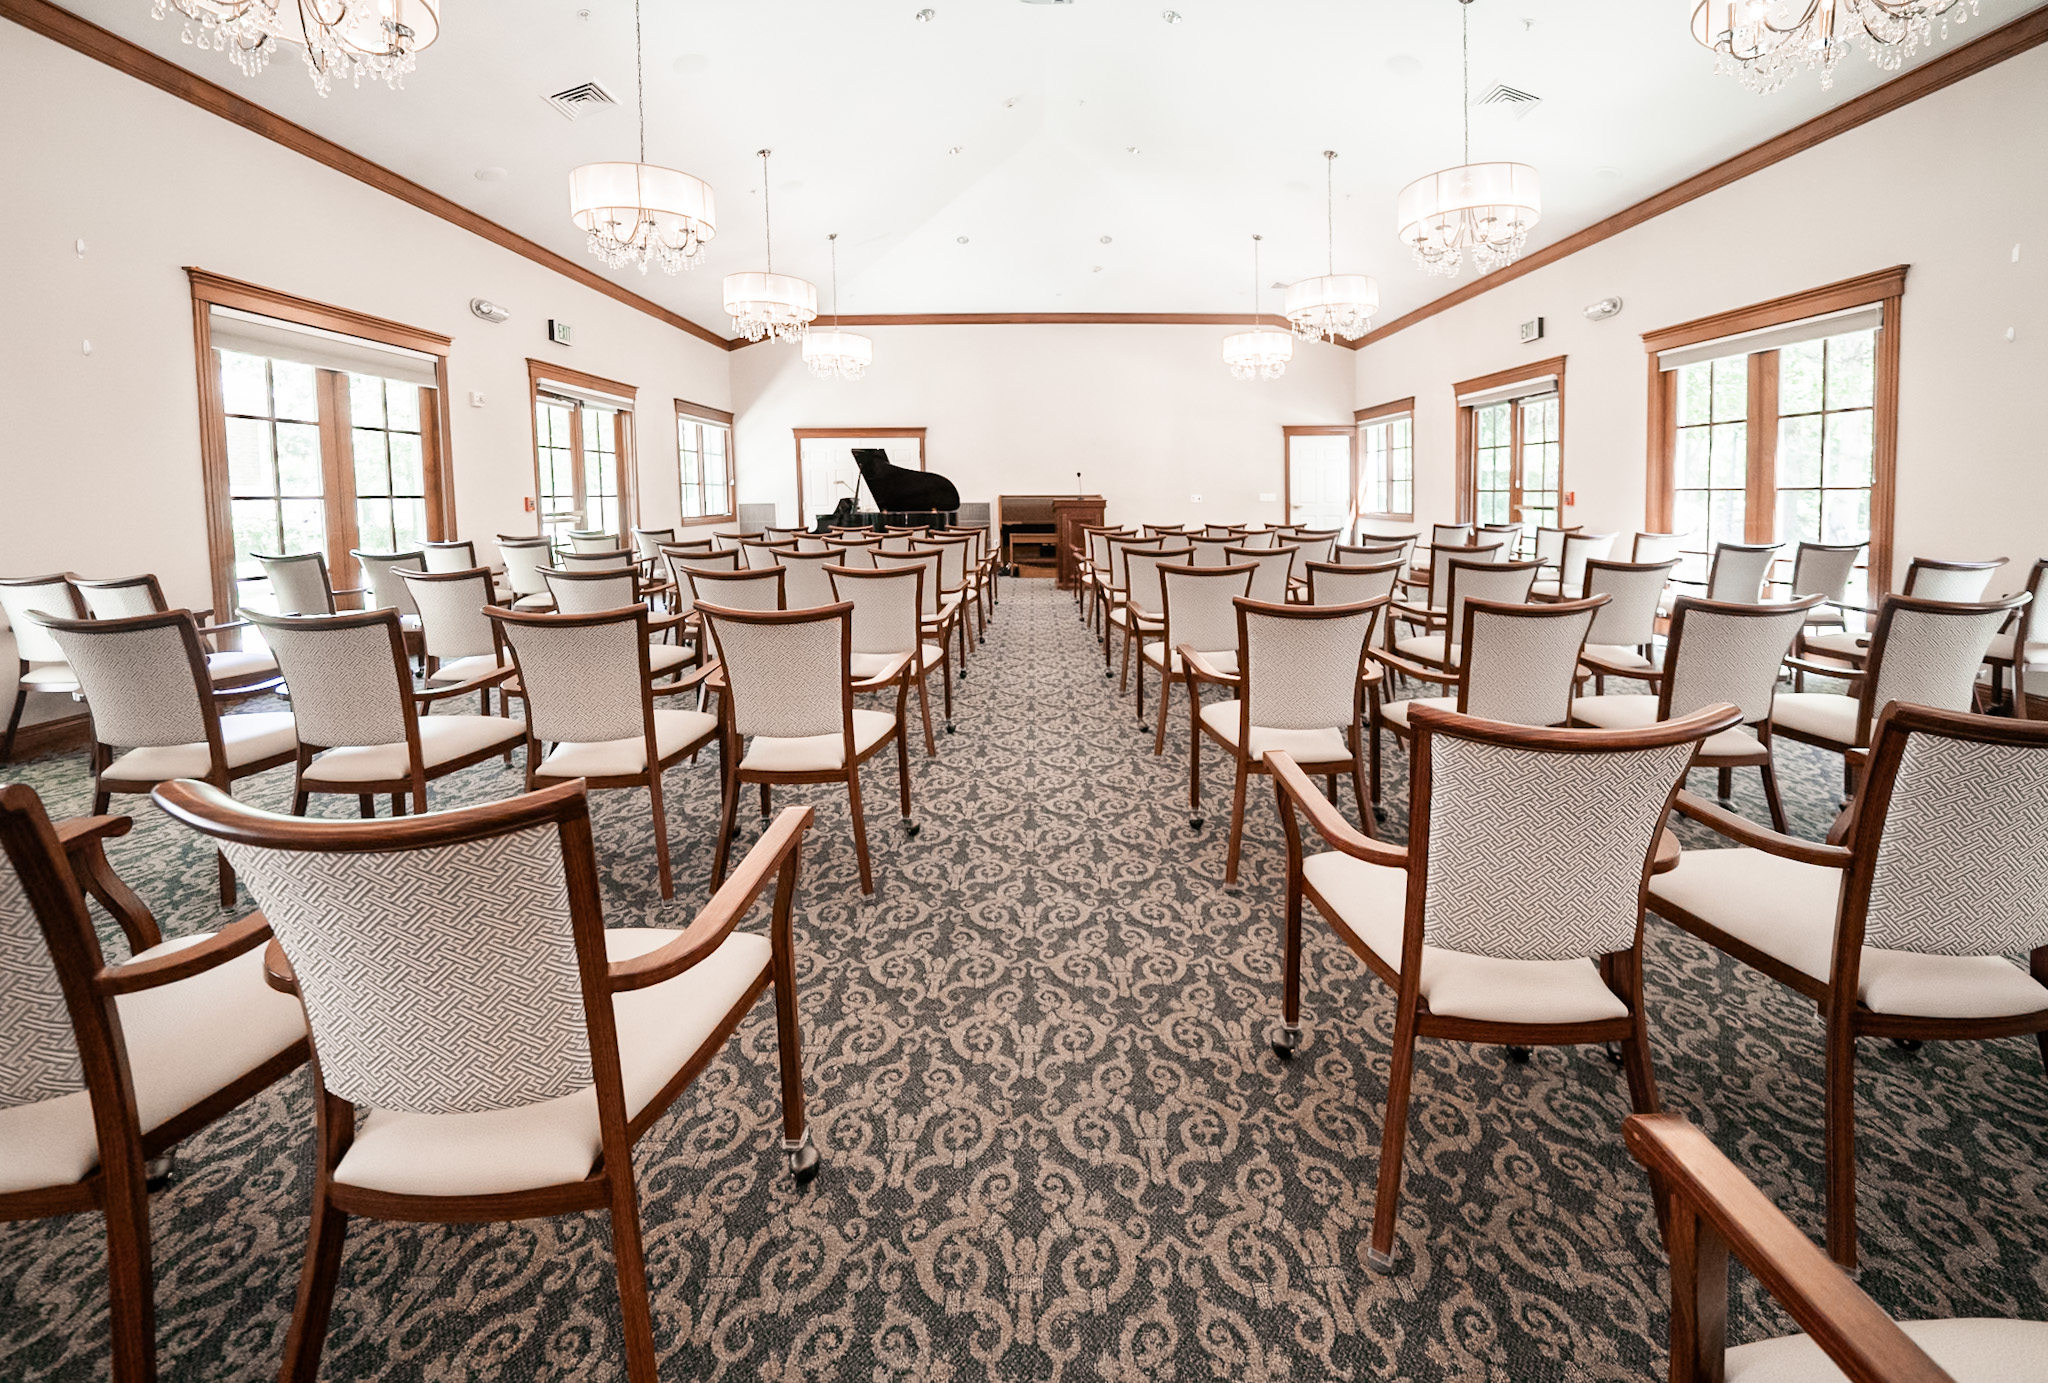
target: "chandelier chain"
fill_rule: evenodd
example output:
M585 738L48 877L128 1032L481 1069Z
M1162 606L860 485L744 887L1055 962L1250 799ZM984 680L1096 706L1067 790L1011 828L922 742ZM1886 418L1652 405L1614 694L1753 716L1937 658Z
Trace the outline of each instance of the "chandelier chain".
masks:
M764 217L764 242L767 271L773 273L772 256L772 224L769 201L770 197L768 167L771 150L764 149L759 152L763 166L763 185L762 189Z
M1337 155L1335 151L1325 150L1324 154L1326 161L1326 242L1327 264L1326 273L1334 276L1334 161Z
M644 164L646 160L644 92L644 57L642 49L641 8L640 0L635 0L636 91L636 102L639 130L638 144L639 148L639 161Z
M1471 161L1470 150L1470 112L1469 51L1469 16L1472 0L1460 0L1461 10L1462 86L1463 149L1463 163L1469 165Z
M828 240L830 247L832 283L832 305L835 331L839 328L840 322L837 307L837 287L836 242L838 236L836 232L828 234Z

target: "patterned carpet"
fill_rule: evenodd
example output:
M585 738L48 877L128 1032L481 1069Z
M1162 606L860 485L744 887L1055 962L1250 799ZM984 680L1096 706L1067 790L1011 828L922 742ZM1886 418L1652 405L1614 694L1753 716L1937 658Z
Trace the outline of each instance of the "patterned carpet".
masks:
M820 788L799 901L805 1076L825 1169L806 1191L792 1186L779 1153L773 1024L768 1002L640 1148L638 1168L664 1377L810 1383L1430 1379L1656 1379L1664 1372L1665 1262L1645 1181L1618 1138L1627 1103L1622 1075L1595 1049L1543 1049L1519 1066L1498 1049L1432 1041L1421 1049L1395 1275L1364 1270L1393 1001L1327 931L1308 930L1305 1050L1283 1065L1262 1040L1276 1013L1282 853L1270 789L1253 794L1242 889L1222 886L1228 777L1207 753L1208 825L1186 826L1184 719L1155 760L1065 595L1043 580L1008 583L937 760L913 759L920 836L906 841L894 818L893 754L869 769L878 895L861 899L842 793ZM2048 1316L2048 1085L2032 1040L1905 1050L1867 1043L1859 1069L1862 1285L1897 1314ZM606 1219L594 1214L502 1226L354 1225L325 1363L330 1379L610 1379L623 1377ZM305 1077L296 1075L180 1148L178 1181L153 1201L161 1360L173 1379L274 1378L306 1233L311 1121ZM1809 1004L1653 921L1647 984L1663 1098L1696 1121L1811 1234L1821 1232L1821 1029ZM0 1378L85 1380L105 1376L101 1221L80 1217L0 1226ZM609 922L681 925L704 900L716 804L709 760L670 774L678 900L659 902L642 795L608 791L595 804ZM111 853L173 934L217 926L211 854L138 799L137 830ZM1790 744L1779 751L1796 832L1818 838L1832 815L1837 763ZM58 816L89 807L80 754L21 766ZM520 779L494 762L447 780L440 807L510 795ZM1741 1276L1732 1334L1739 1340L1789 1327ZM282 769L241 788L245 800L283 807L290 778ZM1402 836L1402 759L1389 753L1389 836ZM1741 772L1738 806L1764 820L1754 772Z

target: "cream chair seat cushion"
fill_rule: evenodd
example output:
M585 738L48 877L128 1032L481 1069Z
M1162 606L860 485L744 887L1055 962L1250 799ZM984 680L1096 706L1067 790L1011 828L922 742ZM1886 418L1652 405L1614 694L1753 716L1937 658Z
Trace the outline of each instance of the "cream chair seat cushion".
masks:
M1686 850L1675 868L1650 880L1649 905L1654 912L1671 905L1811 978L1827 982L1832 971L1841 882L1840 870L1787 859L1750 848ZM1859 999L1874 1013L1935 1018L1987 1018L2048 1010L2048 989L2002 956L1946 956L1865 946L1859 964Z
M1288 753L1302 765L1352 761L1352 751L1346 744L1341 728L1313 729L1281 729L1252 725L1246 750L1247 757L1256 762L1268 752L1276 750ZM1204 705L1201 712L1202 723L1227 744L1236 747L1242 712L1240 701L1233 699Z
M1587 644L1584 648L1584 654L1600 660L1611 665L1626 667L1643 671L1655 671L1655 664L1641 654L1637 647L1626 645L1601 645Z
M1405 729L1410 725L1410 709L1416 706L1428 706L1453 711L1457 710L1457 698L1453 696L1420 698L1383 703L1380 708L1382 720Z
M1121 627L1129 624L1131 615L1136 614L1138 628L1146 630L1157 630L1163 626L1164 616L1142 610L1133 611L1129 606L1120 604L1109 612L1111 624Z
M1869 655L1870 634L1861 632L1837 632L1828 634L1817 635L1809 634L1804 638L1804 647L1808 651L1861 661Z
M263 947L259 946L194 976L116 999L142 1131L152 1130L276 1056L306 1034L299 1000L270 988L262 974ZM0 1110L0 1193L76 1182L98 1165L98 1148L89 1094L82 1090L62 1097ZM151 959L199 944L209 933L177 938L141 953L135 959Z
M336 1169L336 1181L368 1189L416 1195L479 1195L509 1192L582 1180L589 1176L601 1150L595 1086L566 1096L505 1110L440 1115L373 1109L359 1122L355 1141ZM706 1043L767 972L772 949L766 936L734 931L710 956L671 980L643 989L613 995L626 1114L632 1119ZM612 928L604 932L608 959L615 962L653 952L680 934L670 929Z
M1958 1383L2039 1383L2048 1377L2048 1322L1992 1318L1963 1318L1899 1322L1901 1330ZM1794 1335L1729 1348L1725 1356L1725 1383L1846 1383L1846 1377L1808 1336Z
M512 665L508 654L503 658L489 654L465 657L442 663L436 670L425 679L429 685L442 685L462 682Z
M1605 694L1578 698L1572 703L1572 721L1601 729L1620 730L1644 728L1656 723L1659 700L1656 696L1637 694ZM1761 740L1746 726L1737 726L1707 738L1698 750L1699 760L1706 764L1715 759L1753 756L1762 750Z
M1995 634L1987 647L1985 658L2012 661L2016 634L2009 631ZM2048 664L2048 640L2038 639L2028 639L2025 650L2025 658L2030 670L2039 665ZM2036 615L2037 622L2048 616Z
M688 644L672 644L649 641L649 665L651 674L658 675L672 672L690 662L694 656L694 647Z
M1462 655L1461 645L1448 642L1448 633L1434 633L1399 639L1394 646L1395 652L1422 661L1446 667L1456 667Z
M541 763L535 774L551 778L602 778L641 775L647 770L644 736L635 736L612 741L559 744ZM718 725L716 717L701 712L658 708L653 711L657 751L662 760L715 737Z
M524 720L476 715L430 715L420 717L418 723L423 767L430 773L437 767L481 751L507 749L525 739ZM409 746L404 741L384 745L334 747L315 755L304 776L322 782L358 783L402 779L410 774Z
M825 772L845 767L843 737L838 733L816 736L788 738L756 736L750 743L740 765L740 769L776 772ZM886 738L896 722L892 713L856 708L852 713L856 757Z
M1531 591L1532 596L1543 597L1562 598L1562 582L1557 579L1540 579L1532 582Z
M1856 698L1836 693L1793 692L1776 694L1771 717L1773 725L1845 746L1856 745L1856 726L1859 704Z
M1214 651L1198 650L1202 659L1217 671L1233 677L1239 674L1238 655L1235 649ZM1153 640L1142 645L1142 657L1155 666L1160 666L1167 653L1163 640ZM1184 660L1178 652L1173 651L1167 669L1171 675L1178 676L1184 671Z
M279 670L275 658L267 650L253 649L206 654L206 662L209 679L214 683L260 678Z
M555 603L551 595L542 592L523 595L513 601L510 608L516 611L545 611L554 609Z
M76 675L68 663L64 662L35 664L19 678L20 684L31 690L60 693L76 691L80 688Z
M226 764L231 769L296 750L295 720L290 712L264 712L221 716L220 721ZM210 769L210 751L204 743L136 748L114 759L103 775L116 781L159 781L182 777L204 777Z
M1486 1021L1540 1024L1596 1021L1627 1016L1626 1006L1604 983L1593 960L1534 961L1485 957L1425 945L1421 953L1420 995L1434 1014ZM1391 969L1400 972L1408 876L1404 870L1375 865L1338 852L1326 852L1303 860L1303 878L1343 923Z

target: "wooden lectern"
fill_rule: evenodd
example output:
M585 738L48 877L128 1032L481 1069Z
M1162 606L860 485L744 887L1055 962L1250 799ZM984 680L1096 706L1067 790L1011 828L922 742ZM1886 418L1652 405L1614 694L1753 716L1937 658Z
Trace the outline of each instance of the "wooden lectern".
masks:
M1079 551L1082 527L1098 527L1104 523L1105 501L1100 495L1055 498L1052 505L1056 527L1058 550L1058 567L1057 586L1061 589L1073 589L1079 584Z

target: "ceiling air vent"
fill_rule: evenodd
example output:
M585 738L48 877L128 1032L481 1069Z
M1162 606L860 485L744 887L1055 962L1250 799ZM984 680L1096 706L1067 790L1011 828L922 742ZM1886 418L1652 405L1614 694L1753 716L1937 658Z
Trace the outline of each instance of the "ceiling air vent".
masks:
M1496 84L1473 102L1474 106L1494 106L1508 108L1519 116L1526 114L1540 104L1542 97L1505 84Z
M567 119L573 121L599 108L617 105L616 99L597 81L588 81L545 97L548 104Z

